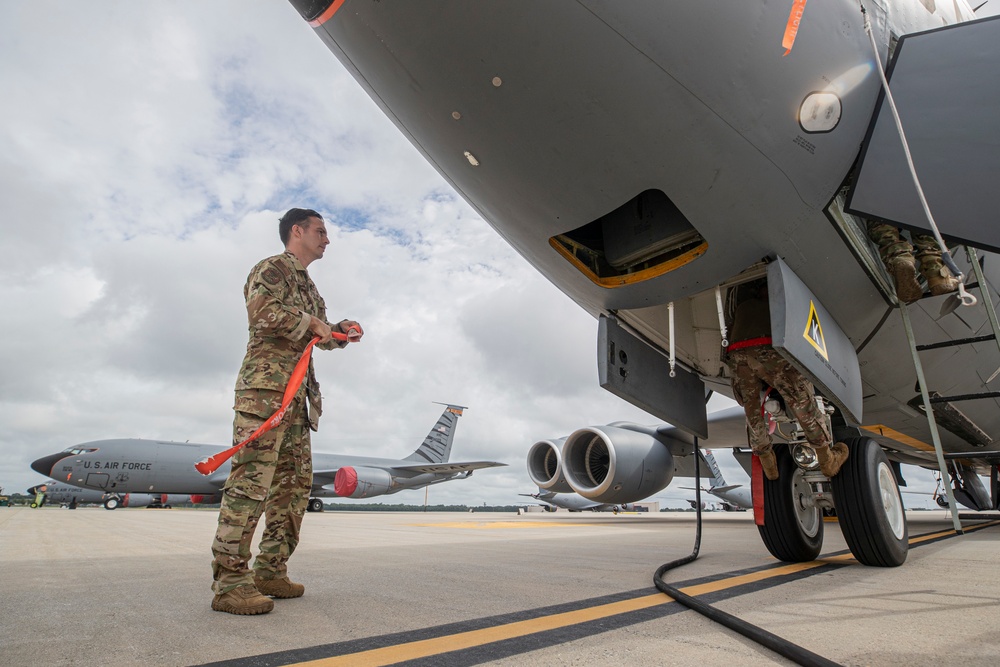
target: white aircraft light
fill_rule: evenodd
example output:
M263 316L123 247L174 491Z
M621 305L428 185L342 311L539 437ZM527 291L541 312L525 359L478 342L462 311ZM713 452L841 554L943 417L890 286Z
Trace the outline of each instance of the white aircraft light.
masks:
M839 123L842 113L841 100L836 94L828 92L814 92L807 96L802 102L799 113L799 122L803 130L809 133L820 133L832 131Z
M460 112L457 111L453 111L451 115L452 115L453 119L458 120L460 120L462 116Z
M800 468L807 469L812 469L818 467L818 460L813 449L802 445L796 445L792 451L792 455L795 462Z
M466 158L472 166L476 167L480 164L477 158L469 151L465 151L464 154Z
M502 84L502 80L499 76L495 76L492 80L492 83L494 87L500 87Z

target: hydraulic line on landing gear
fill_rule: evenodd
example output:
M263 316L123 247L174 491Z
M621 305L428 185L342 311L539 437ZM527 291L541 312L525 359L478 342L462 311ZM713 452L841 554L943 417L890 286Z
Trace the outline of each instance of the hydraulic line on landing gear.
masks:
M681 604L717 622L804 667L840 667L837 663L809 651L780 637L698 600L667 584L662 577L667 571L696 560L699 554L702 529L702 511L700 477L700 457L697 437L694 445L695 465L696 515L696 535L692 553L685 557L666 563L658 568L653 577L653 582L656 588Z

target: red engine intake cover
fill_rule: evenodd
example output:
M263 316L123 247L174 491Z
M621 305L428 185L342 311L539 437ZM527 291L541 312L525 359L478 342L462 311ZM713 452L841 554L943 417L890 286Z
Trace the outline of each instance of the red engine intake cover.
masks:
M358 484L358 476L356 471L353 467L348 466L339 468L335 476L334 483L334 490L337 495L343 497L349 497L356 491Z

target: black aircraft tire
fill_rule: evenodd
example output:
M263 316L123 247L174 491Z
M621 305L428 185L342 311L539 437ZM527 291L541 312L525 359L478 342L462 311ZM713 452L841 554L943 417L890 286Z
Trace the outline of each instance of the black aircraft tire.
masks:
M317 498L313 498L309 500L308 511L313 512L320 512L324 511L324 506L322 500Z
M105 509L109 510L113 510L117 508L120 504L118 498L108 498L104 503Z
M854 557L862 564L879 567L896 567L905 562L908 551L908 529L903 505L895 476L886 455L875 441L866 437L844 440L851 452L839 473L832 478L832 490L842 533Z
M769 552L779 560L787 562L807 562L815 560L822 548L824 527L822 513L818 507L810 506L812 492L801 471L792 459L787 447L782 445L774 447L780 477L773 481L764 478L764 525L758 527L762 539Z

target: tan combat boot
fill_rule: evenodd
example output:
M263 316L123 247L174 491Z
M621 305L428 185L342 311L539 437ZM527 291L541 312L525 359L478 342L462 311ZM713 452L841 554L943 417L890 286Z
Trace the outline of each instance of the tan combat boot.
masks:
M935 271L924 273L928 283L929 289L932 295L940 295L952 292L957 291L959 281L951 273L947 267L942 266L939 271Z
M843 443L838 442L832 446L826 445L813 447L820 465L821 472L828 477L832 478L839 472L844 462L847 460L849 453L848 447Z
M763 472L767 479L773 481L778 479L779 475L776 459L773 449L769 449L765 451L755 451L754 453L760 461Z
M265 614L271 611L274 605L272 600L264 596L252 585L242 585L230 591L215 596L211 606L213 610L240 615L248 615Z
M889 260L887 267L895 282L898 299L907 304L915 302L923 296L923 291L916 277L916 269L913 257L909 254L904 254Z
M269 579L265 579L255 576L255 584L257 588L262 594L284 599L301 597L304 593L304 585L291 582L287 576L278 578Z

